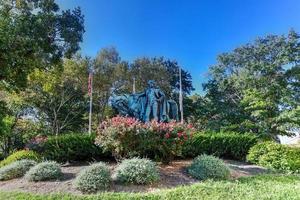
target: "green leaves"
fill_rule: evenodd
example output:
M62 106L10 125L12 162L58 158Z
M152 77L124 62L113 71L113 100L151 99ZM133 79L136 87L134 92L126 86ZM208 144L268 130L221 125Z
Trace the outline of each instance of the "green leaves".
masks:
M274 138L279 134L288 135L289 129L300 127L300 122L297 109L299 105L300 87L300 73L298 64L300 61L300 46L299 35L295 32L292 29L287 36L269 35L263 38L259 38L253 42L242 46L235 49L229 53L221 54L218 58L218 63L210 68L211 74L211 80L203 86L207 92L206 97L210 103L210 109L205 118L210 118L219 125L218 129L226 129L229 127L239 127L236 131L247 132L252 132L261 135L267 135ZM218 118L213 117L218 115Z
M60 13L58 5L52 0L48 1L38 0L34 1L26 0L15 0L11 1L5 0L1 0L0 9L0 64L1 68L0 73L0 85L15 90L26 87L27 75L36 68L43 69L49 69L55 64L59 64L63 56L69 57L79 49L79 44L82 40L82 36L84 32L84 20L80 8L76 8L72 11L68 10Z

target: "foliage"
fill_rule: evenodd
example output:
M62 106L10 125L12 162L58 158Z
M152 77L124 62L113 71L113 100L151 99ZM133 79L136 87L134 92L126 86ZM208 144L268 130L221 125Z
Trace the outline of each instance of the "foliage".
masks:
M61 162L70 161L76 161L91 160L99 156L103 156L101 149L94 144L95 135L82 134L78 134L72 133L74 134L65 134L58 136L54 136L48 137L45 141L40 144L38 148L42 150L41 155L42 153L43 157L49 160L53 160Z
M266 200L272 199L273 200L280 200L284 199L289 200L295 200L300 198L300 180L299 176L283 175L276 175L273 174L269 175L262 175L242 178L233 181L229 180L225 181L206 181L201 183L197 183L189 186L183 186L172 189L164 189L154 192L142 194L140 193L115 193L110 192L100 193L96 195L85 195L63 194L37 194L18 192L11 192L1 191L0 195L3 199L34 200L39 200L43 199L52 200L99 200L97 199L106 200L116 199L121 200L129 200L127 199L136 200L162 200L185 199L197 199L201 200L212 199L234 199L253 200L257 199Z
M30 169L26 174L25 177L26 180L31 181L43 181L48 180L59 179L62 175L62 173L61 168L59 164L53 161L45 161L47 162L42 162L31 168Z
M27 117L32 111L25 102L23 96L15 92L6 92L0 90L0 97L5 103L6 110L4 115L2 117L2 123L0 123L1 128L0 133L0 150L7 156L14 150L19 149L23 149L25 145L31 138L39 133L42 129L42 125L39 123L32 120Z
M205 104L204 114L198 115L195 118L202 122L205 128L217 131L224 130L231 130L239 132L252 132L263 138L268 138L277 139L277 135L291 135L290 130L300 126L299 111L299 94L300 72L299 61L300 47L299 36L295 31L291 30L287 36L269 35L263 38L259 38L253 42L239 47L228 53L224 53L218 56L218 63L210 68L211 79L203 85L206 93L203 99L199 99Z
M0 163L0 167L2 167L10 164L16 161L26 159L30 160L39 161L41 160L41 156L37 153L33 151L25 150L20 150L15 152L2 161Z
M100 162L91 165L80 171L80 172L77 176L74 182L75 187L79 190L86 193L95 192L99 191L100 190L105 190L109 188L111 180L109 168L107 167L105 163Z
M194 157L203 154L214 155L218 157L223 157L231 159L240 160L245 160L247 154L250 148L256 144L258 140L256 136L252 134L242 134L231 132L221 132L217 133L211 132L200 132L193 135L192 139L187 141L184 145L183 152L183 156L188 157Z
M300 148L296 147L291 147L272 142L263 142L265 143L260 143L251 148L247 157L248 161L271 169L283 171L288 172L300 172Z
M121 162L117 167L114 172L113 176L115 180L122 183L143 184L148 184L153 183L159 180L159 173L155 163L148 159L142 158L144 159L138 158L134 158L130 159L126 159Z
M1 67L0 76L0 85L10 89L22 88L26 86L27 76L30 72L36 68L43 69L48 69L54 64L58 64L64 56L69 57L79 49L79 43L81 42L84 31L84 20L79 7L72 10L66 10L60 11L57 3L53 0L48 1L40 0L30 1L32 0L0 0L0 52L2 52L0 58Z
M77 57L71 60L65 60L62 68L59 66L55 66L50 70L44 71L35 69L29 76L28 81L28 86L24 94L27 104L35 108L37 112L35 115L38 119L48 125L48 128L52 134L58 134L64 132L81 131L84 127L87 121L85 116L87 105L87 99L85 96L83 85L87 85L81 80L82 76L87 76L87 70L88 60Z
M32 160L22 159L24 160L19 160L14 162L10 164L0 168L0 179L1 181L5 180L9 180L15 178L21 177L25 175L25 174L32 166L36 165L36 162Z
M200 155L194 159L192 163L188 168L188 173L193 177L200 180L213 179L225 179L229 178L230 172L229 168L227 167L223 161L213 156L207 155Z
M111 152L116 159L119 159L137 156L156 156L156 158L161 160L166 163L171 161L176 156L181 154L181 148L185 140L188 140L194 131L194 130L190 125L173 122L167 123L159 123L155 121L148 123L140 123L137 119L133 118L120 117L118 116L103 122L99 128L95 142L103 148L103 150Z
M282 148L282 146L278 144L271 141L266 141L268 142L261 142L257 144L250 148L250 149L247 155L247 161L251 162L252 163L258 164L259 162L259 158L263 155L267 153L268 151L272 151L272 149L279 148L277 147Z

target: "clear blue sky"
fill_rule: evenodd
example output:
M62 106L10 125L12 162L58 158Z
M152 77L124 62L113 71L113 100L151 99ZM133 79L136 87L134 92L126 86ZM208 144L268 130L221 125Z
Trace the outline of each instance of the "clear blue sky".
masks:
M206 81L207 77L208 67L216 62L217 55L223 52L227 52L242 44L253 41L256 37L268 34L286 34L290 28L294 28L298 32L300 32L300 0L185 0L73 0L58 0L59 5L63 9L80 6L85 17L85 26L86 32L84 36L84 40L81 46L83 55L95 56L100 49L107 46L115 46L118 50L122 59L131 61L140 56L163 56L168 58L177 60L182 66L192 74L194 86L197 92L201 94L202 88L201 84Z

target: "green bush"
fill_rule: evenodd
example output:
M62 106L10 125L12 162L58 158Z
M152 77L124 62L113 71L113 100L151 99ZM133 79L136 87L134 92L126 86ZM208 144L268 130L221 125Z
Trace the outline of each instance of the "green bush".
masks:
M192 177L200 180L213 179L219 180L228 178L230 174L230 171L223 161L213 156L207 155L200 155L194 159L192 163L188 168L188 172Z
M66 134L55 137L57 136L50 137L42 144L43 154L44 158L48 160L54 160L59 162L72 161L91 160L99 156L103 156L101 148L94 144L95 135L91 136L87 134Z
M47 161L38 164L30 169L26 174L25 176L26 180L31 181L40 181L56 179L60 178L62 176L62 172L59 164L53 161Z
M292 172L300 172L300 148L296 147L291 147L273 142L264 142L258 144L254 146L249 150L249 154L247 156L247 160L252 163L256 164L272 169L281 171Z
M218 157L222 157L237 160L245 160L248 152L251 147L255 145L258 141L257 137L253 135L249 134L240 134L232 132L225 132L215 133L213 132L209 133L199 132L194 135L192 139L185 143L183 150L183 157L195 157L202 154L214 155Z
M36 165L36 162L32 160L22 159L24 160L19 160L12 163L1 168L0 169L0 179L1 181L5 180L9 180L15 178L22 177L29 169L35 165Z
M150 184L159 180L159 173L155 163L148 159L134 158L130 159L126 159L121 162L117 167L114 172L113 177L116 181L123 183L142 184Z
M276 143L268 141L269 142L262 142L257 144L250 148L249 152L247 156L247 161L253 163L258 164L259 160L260 157L268 152L268 149L273 149L277 147L278 145Z
M74 186L79 190L85 193L95 192L101 190L105 190L109 188L111 180L110 176L110 172L109 169L104 163L100 162L101 163L96 163L89 166L84 169L79 173L74 182Z
M0 162L0 167L2 167L12 163L16 161L26 159L30 160L39 161L41 160L41 156L37 153L33 151L27 150L19 150L21 151L17 151L12 154L5 159Z

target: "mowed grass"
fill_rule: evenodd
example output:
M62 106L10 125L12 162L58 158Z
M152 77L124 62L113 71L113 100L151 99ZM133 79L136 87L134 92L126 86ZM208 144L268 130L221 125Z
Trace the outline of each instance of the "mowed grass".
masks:
M128 193L113 193L111 192L101 193L97 195L79 195L77 196L69 194L46 194L46 195L15 192L0 192L0 199L11 200L72 200L76 199L81 200L117 200L132 199L155 200L165 199L166 200L188 199L223 200L229 199L236 200L292 200L300 200L300 175L279 175L269 174L267 175L263 175L243 178L231 181L207 181L189 186L177 187L177 188L158 191L153 193L138 194Z

